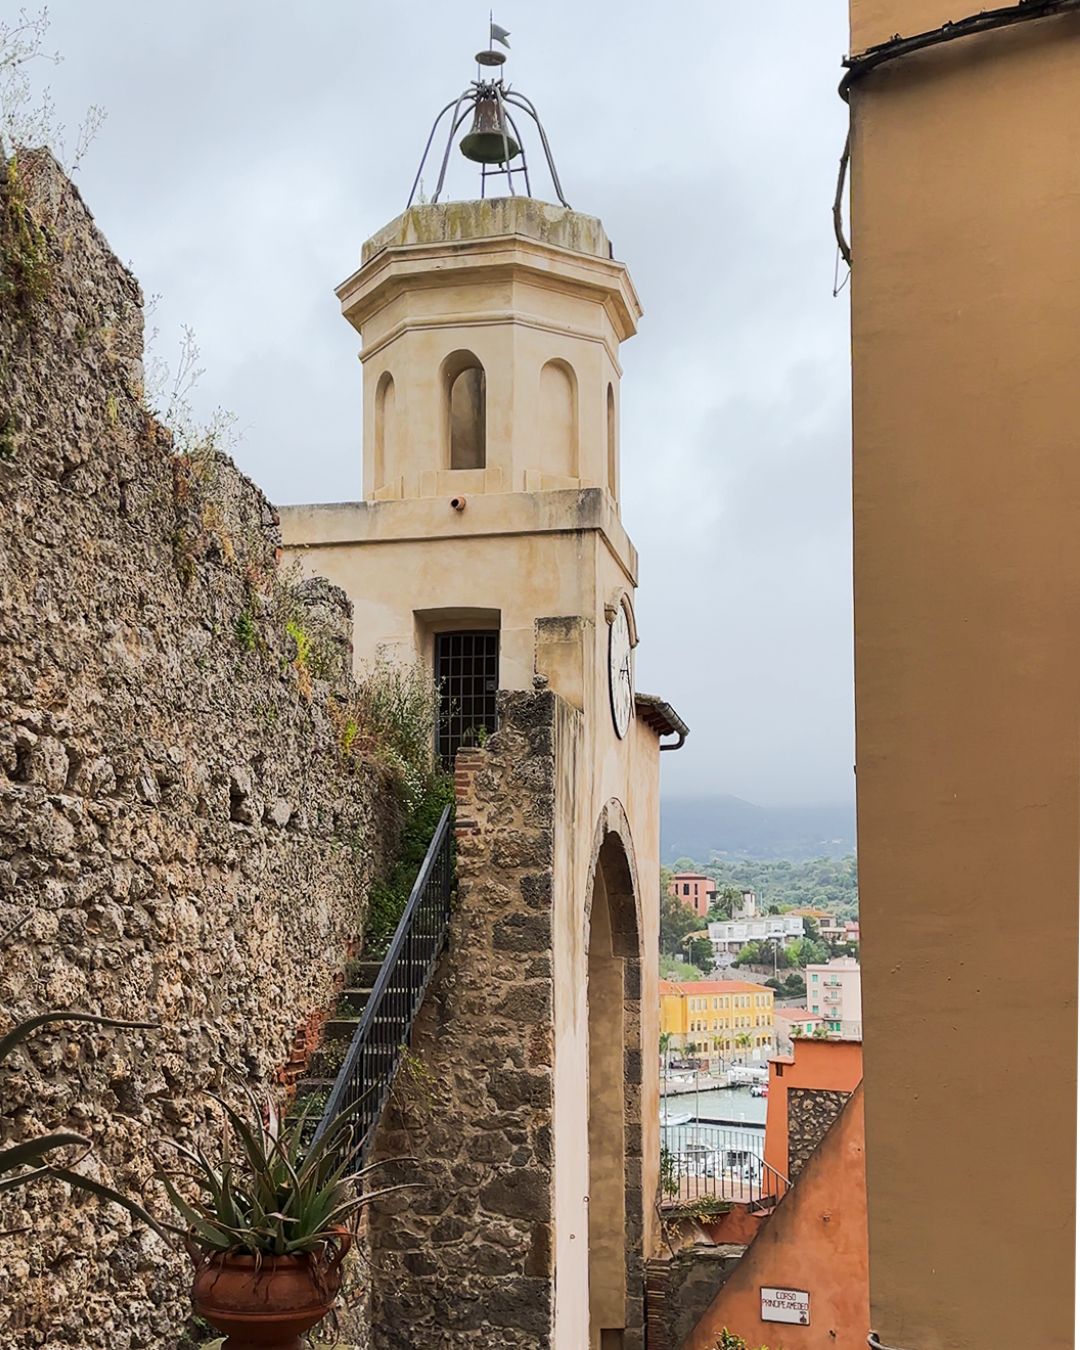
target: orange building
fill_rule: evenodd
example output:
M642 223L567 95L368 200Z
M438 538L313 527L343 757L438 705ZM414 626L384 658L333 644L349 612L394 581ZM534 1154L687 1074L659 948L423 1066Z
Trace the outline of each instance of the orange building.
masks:
M861 1084L850 1094L834 1123L804 1166L797 1185L790 1189L774 1212L765 1219L743 1256L682 1344L681 1350L714 1350L724 1327L744 1338L749 1347L765 1345L790 1350L862 1350L865 1346L869 1315L865 1137ZM780 1321L779 1307L805 1309L806 1323ZM844 1042L799 1044L798 1053L821 1045L834 1052Z
M794 1041L792 1055L775 1057L770 1063L769 1092L764 1155L766 1162L783 1176L793 1181L815 1146L861 1081L863 1074L862 1043L854 1040L809 1038Z
M675 874L668 886L669 892L700 917L705 918L716 895L717 888L714 880L702 874L684 872Z

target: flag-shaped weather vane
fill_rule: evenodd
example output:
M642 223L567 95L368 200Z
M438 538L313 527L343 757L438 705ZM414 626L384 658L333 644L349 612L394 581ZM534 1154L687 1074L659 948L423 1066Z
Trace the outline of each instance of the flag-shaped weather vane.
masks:
M509 39L510 35L509 31L497 24L492 19L489 11L489 16L490 36L489 40L492 44L499 42L508 49L510 48Z

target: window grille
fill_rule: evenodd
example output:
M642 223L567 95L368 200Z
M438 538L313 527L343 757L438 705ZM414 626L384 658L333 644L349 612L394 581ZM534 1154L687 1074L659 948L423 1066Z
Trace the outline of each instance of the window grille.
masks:
M443 764L449 766L462 745L478 744L497 729L496 697L498 688L499 633L495 630L438 633L435 638L435 676L440 698L438 737L438 752Z

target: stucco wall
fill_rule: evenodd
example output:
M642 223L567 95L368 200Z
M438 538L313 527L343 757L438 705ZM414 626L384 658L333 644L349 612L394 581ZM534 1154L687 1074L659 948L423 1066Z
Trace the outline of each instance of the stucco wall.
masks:
M142 301L137 283L113 256L73 188L47 159L19 167L25 203L43 228L44 295L5 292L0 326L0 932L25 919L0 952L1 1022L59 1006L161 1022L153 1033L73 1029L41 1034L11 1064L0 1093L0 1132L6 1140L64 1125L93 1138L92 1170L117 1187L139 1193L151 1169L150 1149L164 1136L189 1143L206 1136L216 1117L206 1091L273 1080L299 1024L325 1003L363 921L368 881L394 840L399 807L384 778L342 751L332 710L349 692L349 610L343 594L314 582L288 597L274 583L277 520L266 498L221 455L178 456L141 403ZM172 1256L117 1209L67 1196L58 1184L38 1184L4 1197L0 1228L29 1230L0 1240L0 1343L8 1350L43 1346L109 1350L173 1347L189 1311L187 1258ZM325 668L305 668L280 606L286 601L294 632L321 633Z
M713 1350L724 1327L745 1339L749 1346L770 1345L789 1350L864 1350L869 1325L867 1236L863 1096L861 1087L854 1093L806 1167L797 1183L769 1218L694 1329L682 1343L682 1350ZM810 1293L810 1322L806 1327L761 1320L761 1287L802 1290Z
M859 854L873 1321L885 1342L931 1350L992 1350L1024 1344L1062 1350L1073 1342L1076 1011L1080 705L1080 459L1076 452L1076 373L1080 358L1080 165L1074 137L1080 106L1080 16L1038 20L897 62L858 84L852 102L855 599ZM1048 933L1038 981L986 979L1001 963L1019 895L1038 895L1041 924ZM853 11L859 46L863 15L884 35L910 29L909 4L858 2ZM1032 1084L1043 1084L1036 1132L1030 1110Z

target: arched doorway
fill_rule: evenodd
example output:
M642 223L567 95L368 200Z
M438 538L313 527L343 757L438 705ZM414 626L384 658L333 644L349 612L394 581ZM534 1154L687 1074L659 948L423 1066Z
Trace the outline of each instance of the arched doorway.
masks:
M589 1145L589 1272L590 1350L633 1350L641 1345L643 1276L641 1140L640 947L635 888L624 818L614 823L610 807L601 826L602 838L595 862L588 917Z

